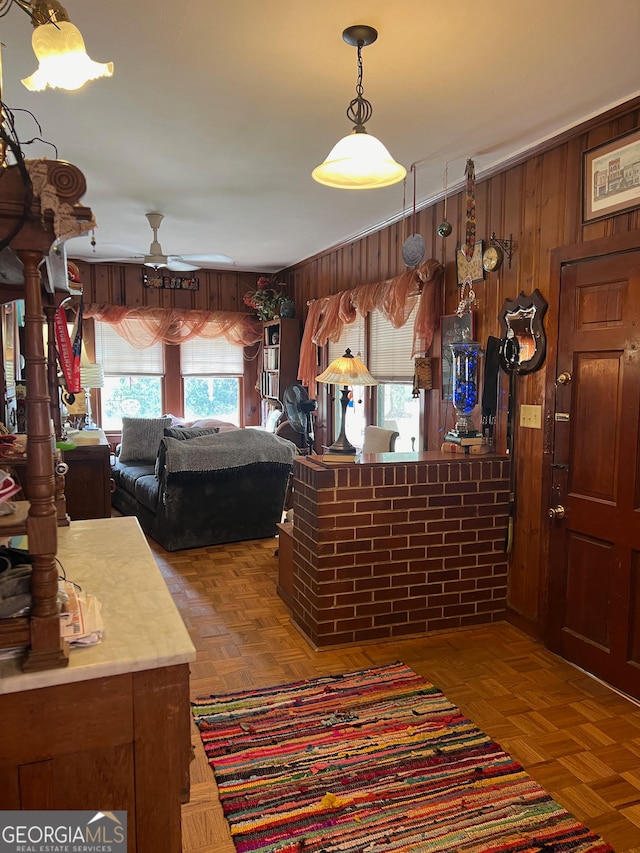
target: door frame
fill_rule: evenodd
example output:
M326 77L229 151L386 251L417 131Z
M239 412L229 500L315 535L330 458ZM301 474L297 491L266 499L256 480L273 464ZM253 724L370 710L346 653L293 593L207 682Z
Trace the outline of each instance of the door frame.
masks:
M555 381L558 374L558 355L559 312L562 267L574 262L600 258L607 255L622 254L640 249L640 229L620 234L555 248L550 253L549 306L546 318L547 330L547 365L545 379L545 397L542 480L540 513L541 525L541 554L545 555L541 573L538 627L544 645L549 648L549 617L548 613L550 577L550 543L551 521L547 513L551 504L552 466L554 452L555 412Z

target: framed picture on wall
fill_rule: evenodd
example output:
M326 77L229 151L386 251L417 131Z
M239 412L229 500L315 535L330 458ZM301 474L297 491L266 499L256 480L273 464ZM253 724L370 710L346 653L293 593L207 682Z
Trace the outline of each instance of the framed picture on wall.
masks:
M632 209L640 206L640 129L585 152L583 159L583 221L586 223Z
M473 340L475 333L475 312L470 311L461 315L455 314L441 316L441 386L442 400L452 400L452 355L450 347L451 342L466 339Z

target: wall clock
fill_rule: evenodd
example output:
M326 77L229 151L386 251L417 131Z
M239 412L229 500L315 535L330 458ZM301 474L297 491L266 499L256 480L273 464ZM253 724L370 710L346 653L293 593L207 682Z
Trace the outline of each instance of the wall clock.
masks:
M496 245L490 245L485 250L482 256L482 265L484 270L488 272L496 272L502 266L504 259L504 254L501 248Z

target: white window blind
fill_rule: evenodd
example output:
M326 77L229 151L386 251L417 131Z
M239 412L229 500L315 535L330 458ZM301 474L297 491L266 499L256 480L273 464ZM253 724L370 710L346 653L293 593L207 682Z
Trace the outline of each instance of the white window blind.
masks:
M363 318L358 314L354 322L343 326L340 338L336 343L329 341L328 348L328 362L330 364L335 359L344 355L346 349L349 348L354 356L359 356L366 364L365 345L365 323Z
M243 346L231 344L223 336L212 339L198 337L184 342L180 345L181 351L181 372L183 376L243 376Z
M388 321L380 311L374 310L370 315L370 351L368 369L375 378L383 382L397 382L412 381L414 374L414 361L411 357L414 321L417 308L417 298L405 325L397 329Z
M138 349L134 347L126 340L118 335L109 324L95 321L95 336L96 362L102 364L104 374L113 376L150 375L164 375L163 345L159 342L145 349Z

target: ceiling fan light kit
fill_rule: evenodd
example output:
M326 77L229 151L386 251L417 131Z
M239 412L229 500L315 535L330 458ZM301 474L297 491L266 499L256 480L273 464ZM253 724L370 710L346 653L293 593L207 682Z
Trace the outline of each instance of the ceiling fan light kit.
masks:
M362 57L362 48L376 41L378 34L374 28L367 25L355 25L344 30L342 35L346 43L357 48L358 77L356 87L356 96L350 103L345 115L355 124L352 133L342 138L332 149L324 162L315 168L312 173L313 179L326 186L343 189L371 189L392 185L404 179L407 170L395 161L382 142L367 132L365 124L371 117L373 110L371 103L363 96L362 78L363 74Z
M102 77L109 77L113 75L114 66L112 62L100 63L91 60L87 53L83 37L79 30L70 21L66 9L56 0L9 0L10 5L16 5L30 16L34 27L32 38L32 46L39 63L38 69L31 75L21 81L29 91L42 91L48 88L57 88L72 91L79 89L88 81ZM5 14L9 7L5 1L0 8L0 12Z

